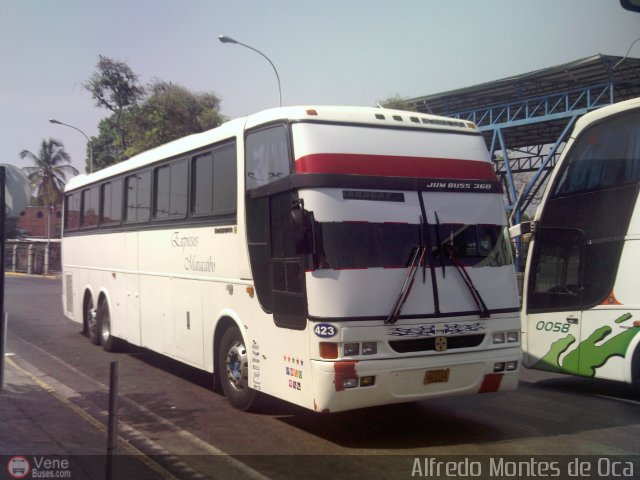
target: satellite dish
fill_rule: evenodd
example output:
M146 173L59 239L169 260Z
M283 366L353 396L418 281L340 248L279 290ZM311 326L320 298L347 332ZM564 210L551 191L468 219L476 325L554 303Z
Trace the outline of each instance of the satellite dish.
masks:
M25 174L18 168L13 165L4 164L0 164L5 170L5 208L7 217L17 217L28 205L31 199L32 191L30 183Z

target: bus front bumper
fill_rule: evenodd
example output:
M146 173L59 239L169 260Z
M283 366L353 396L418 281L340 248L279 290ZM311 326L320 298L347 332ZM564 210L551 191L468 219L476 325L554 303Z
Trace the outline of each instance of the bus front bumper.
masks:
M446 396L503 391L515 389L518 383L520 363L522 356L520 346L508 348L473 353L474 359L460 359L458 355L427 356L392 359L369 360L311 361L314 390L314 410L318 412L334 412L379 405L416 401Z

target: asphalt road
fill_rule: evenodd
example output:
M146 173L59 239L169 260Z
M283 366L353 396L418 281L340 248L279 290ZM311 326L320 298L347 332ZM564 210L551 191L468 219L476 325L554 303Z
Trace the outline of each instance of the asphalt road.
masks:
M405 478L435 476L423 462L417 467L415 459L442 458L473 458L477 455L516 459L552 459L556 456L594 456L595 461L604 456L640 454L640 395L629 385L523 370L518 391L443 399L332 414L318 414L269 398L257 413L245 413L234 410L221 395L211 390L211 375L134 346L118 353L107 353L80 334L80 326L62 316L60 280L11 276L6 279L6 310L9 314L8 351L49 375L52 380L76 393L73 401L99 419L107 408L110 361L120 361L120 427L143 452L165 462L178 459L185 464L183 474L172 473L179 478L320 478Z

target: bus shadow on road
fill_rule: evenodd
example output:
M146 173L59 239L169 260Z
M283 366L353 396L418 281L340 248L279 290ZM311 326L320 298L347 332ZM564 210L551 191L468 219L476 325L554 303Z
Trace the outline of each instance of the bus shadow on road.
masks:
M529 383L530 388L537 388L562 393L586 396L603 397L613 400L640 402L640 387L624 383L607 380L573 376L564 376L556 378L551 378Z
M493 426L473 420L439 404L430 402L419 402L375 407L331 414L320 414L301 410L293 415L280 417L279 420L291 426L301 429L347 448L366 449L384 449L399 450L409 448L443 446L476 443L497 442L505 439L503 434Z

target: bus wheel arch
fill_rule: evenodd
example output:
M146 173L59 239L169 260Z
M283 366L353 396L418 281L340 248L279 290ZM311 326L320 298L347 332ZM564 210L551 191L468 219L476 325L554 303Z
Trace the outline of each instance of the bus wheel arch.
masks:
M257 391L249 387L248 371L249 365L249 354L245 339L238 324L232 319L224 316L217 324L214 339L214 388L221 390L233 407L245 411L250 410L254 404L257 396Z
M83 300L83 332L95 346L100 344L100 338L97 323L97 312L93 298L93 294L89 288L86 288Z

